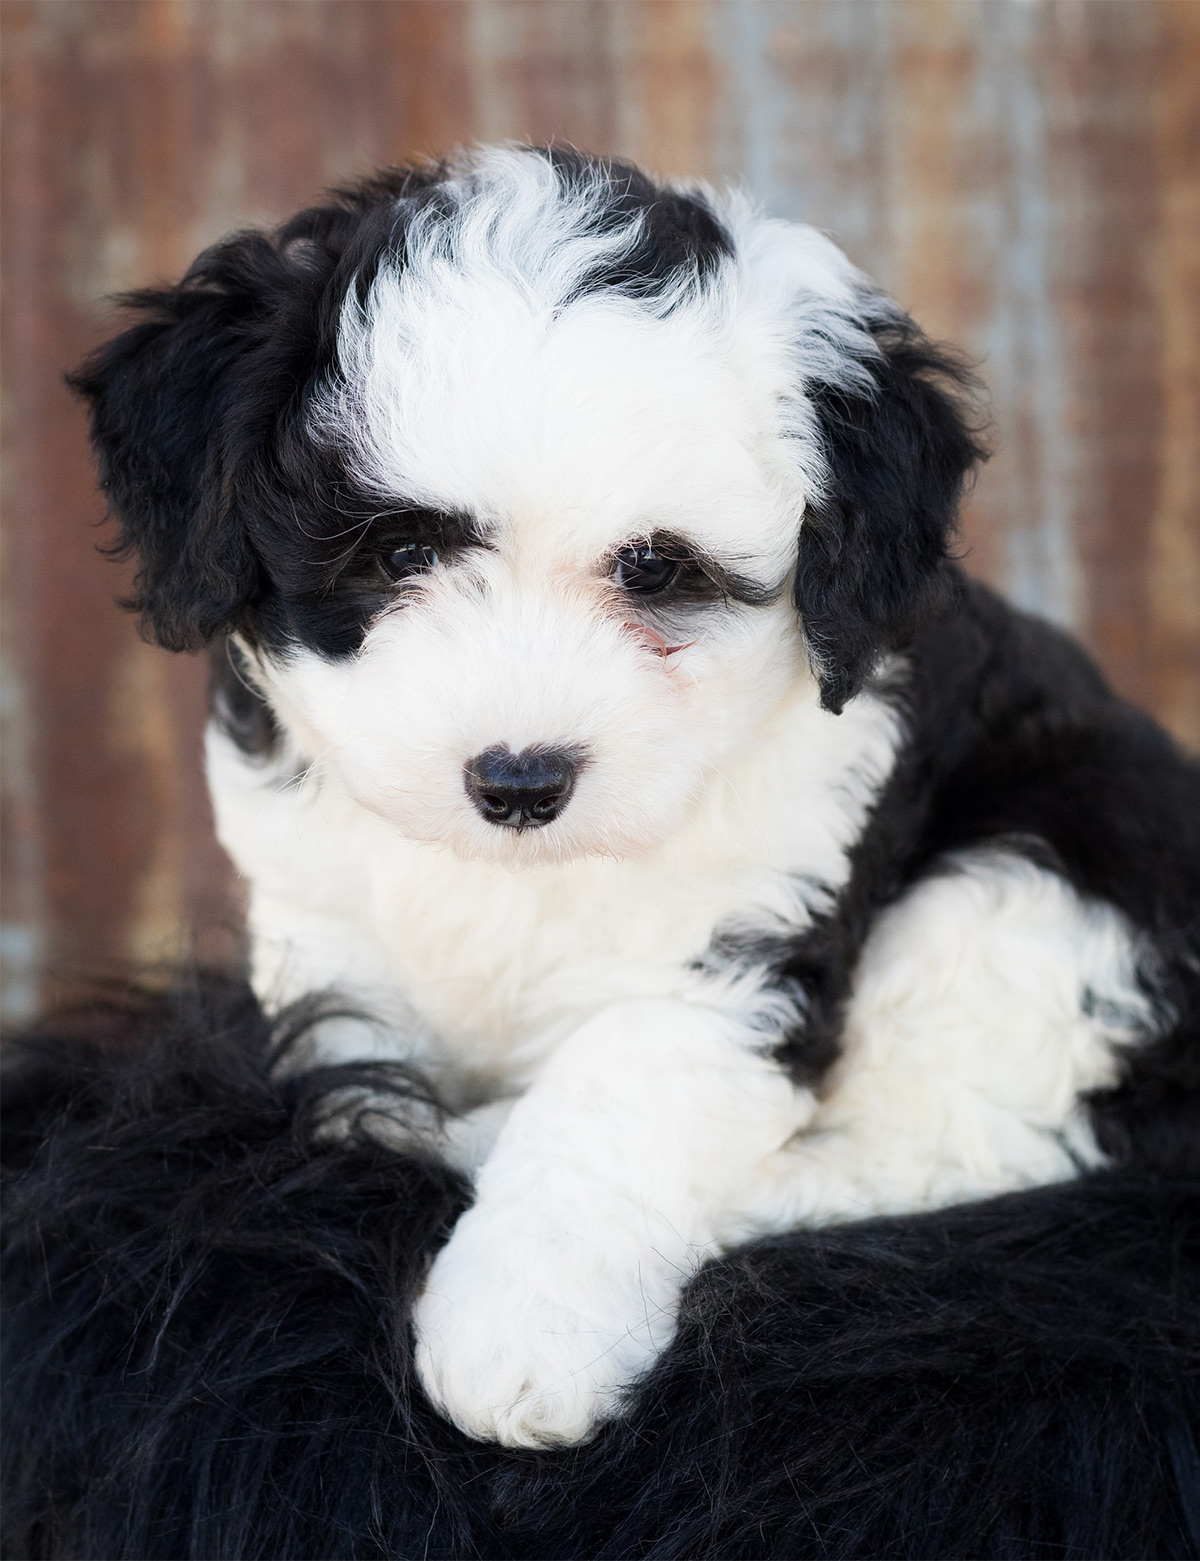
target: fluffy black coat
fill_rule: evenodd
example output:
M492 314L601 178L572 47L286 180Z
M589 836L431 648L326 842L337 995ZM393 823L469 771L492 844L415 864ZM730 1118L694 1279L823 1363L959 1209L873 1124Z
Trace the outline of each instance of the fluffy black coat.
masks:
M6 1093L5 1557L278 1557L1191 1556L1200 1548L1200 1180L1131 1168L936 1214L791 1235L752 1246L704 1269L687 1291L677 1341L633 1397L629 1416L580 1449L529 1454L469 1442L429 1409L413 1373L406 1316L425 1262L466 1202L466 1187L435 1160L387 1151L364 1136L334 1144L318 1133L335 1092L353 1084L389 1085L401 1113L421 1089L399 1070L348 1068L278 1077L270 1062L300 1036L312 1013L271 1025L241 983L207 979L158 997L130 994L54 1022L21 1047Z

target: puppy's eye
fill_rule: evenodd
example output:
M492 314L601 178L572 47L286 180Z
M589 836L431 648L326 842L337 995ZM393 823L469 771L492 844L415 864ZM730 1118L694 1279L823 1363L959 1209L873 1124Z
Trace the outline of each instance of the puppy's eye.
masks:
M650 543L623 547L617 554L612 573L613 580L627 591L644 595L656 594L671 585L679 573L679 563L658 553Z
M384 572L393 580L400 580L433 568L439 561L438 551L432 545L410 541L382 556L381 563Z

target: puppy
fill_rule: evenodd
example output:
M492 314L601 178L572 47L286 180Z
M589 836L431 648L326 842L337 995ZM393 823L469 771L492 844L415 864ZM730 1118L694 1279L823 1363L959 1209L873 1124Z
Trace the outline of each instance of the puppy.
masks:
M963 579L949 560L961 486L979 455L968 375L811 228L764 218L742 198L655 184L635 169L555 149L503 148L382 174L266 234L245 232L206 251L179 285L133 296L140 320L82 367L104 488L139 570L134 604L161 645L216 651L208 762L220 837L248 884L254 983L269 1004L335 986L380 1019L326 1029L325 1057L386 1056L419 1064L456 1113L447 1148L475 1172L475 1200L433 1265L415 1317L420 1372L431 1399L469 1435L534 1448L584 1439L670 1340L681 1287L704 1259L762 1232L940 1205L1076 1175L1115 1160L1195 1165L1200 1074L1200 774L1158 728L1116 699L1074 644Z

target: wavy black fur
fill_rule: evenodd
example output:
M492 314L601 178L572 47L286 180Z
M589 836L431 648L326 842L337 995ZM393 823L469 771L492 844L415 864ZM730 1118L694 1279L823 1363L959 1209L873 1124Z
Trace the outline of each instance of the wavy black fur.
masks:
M423 1265L465 1203L465 1187L435 1160L388 1151L365 1138L322 1144L317 1131L334 1092L349 1084L390 1088L402 1113L420 1089L399 1070L339 1069L277 1077L270 1060L302 1036L312 1011L270 1025L242 983L206 978L157 997L134 992L51 1023L21 1047L6 1090L5 1556L97 1558L330 1557L1182 1557L1200 1553L1200 1184L1132 1169L941 1213L771 1239L708 1266L687 1289L679 1338L634 1398L629 1416L577 1450L529 1453L471 1443L430 1411L412 1373L406 1318Z
M352 288L364 299L385 258L403 266L409 227L428 208L453 211L464 181L445 165L421 163L388 170L329 196L275 231L235 233L202 253L177 285L134 292L121 300L138 322L93 353L68 380L89 402L101 483L121 532L113 552L139 559L130 606L140 614L144 632L171 650L197 650L235 630L269 646L304 644L332 658L353 654L383 602L375 560L403 541L435 539L438 551L482 541L463 517L439 515L365 491L342 453L312 439L307 417L314 388L334 372L341 305ZM965 364L879 295L863 292L860 313L878 351L858 359L861 382L807 385L830 472L829 493L805 514L793 591L829 710L840 711L888 651L907 646L917 625L950 597L957 504L970 469L984 454L973 406L978 387ZM542 149L564 191L589 189L594 231L610 232L640 217L641 235L626 253L589 271L580 288L649 298L682 280L699 287L733 251L733 241L701 195L659 186L633 166L554 146Z
M305 643L332 657L352 654L381 605L379 580L372 583L371 557L415 536L410 507L398 501L390 509L358 483L340 454L313 441L306 416L314 386L333 371L341 307L352 286L363 299L385 258L403 265L407 232L415 216L431 207L450 210L464 183L440 163L421 163L390 169L329 195L273 232L237 232L201 253L177 285L135 291L119 300L139 322L96 350L68 380L88 401L102 487L121 530L113 554L138 558L133 594L124 604L139 613L146 634L171 650L197 650L234 629L270 645ZM586 182L593 188L593 226L602 233L642 217L642 237L619 261L596 267L582 287L650 297L683 275L699 284L732 245L703 198L659 188L636 168L556 147L543 150L564 189Z
M870 379L870 391L820 383L809 387L831 471L829 494L806 511L793 594L818 671L824 707L839 714L887 651L910 647L916 629L952 601L956 579L949 565L956 531L959 500L972 467L986 456L972 403L980 390L967 364L950 349L930 341L907 315L895 310L872 331L880 355L861 362Z

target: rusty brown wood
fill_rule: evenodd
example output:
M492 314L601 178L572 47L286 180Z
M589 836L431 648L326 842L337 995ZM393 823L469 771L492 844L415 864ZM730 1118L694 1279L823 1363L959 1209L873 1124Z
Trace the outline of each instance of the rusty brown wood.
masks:
M180 272L198 249L234 225L278 220L330 183L383 163L481 138L559 139L636 158L667 174L740 179L777 210L826 226L936 333L963 342L992 384L996 452L968 507L969 565L1082 633L1117 684L1200 747L1200 5L1193 0L231 0L0 0L3 35L4 834L6 1011L19 1016L37 1002L44 972L178 949L191 927L213 928L236 917L236 896L212 830L199 772L203 669L144 645L112 603L122 571L96 554L99 518L80 415L60 375L112 327L104 295Z

